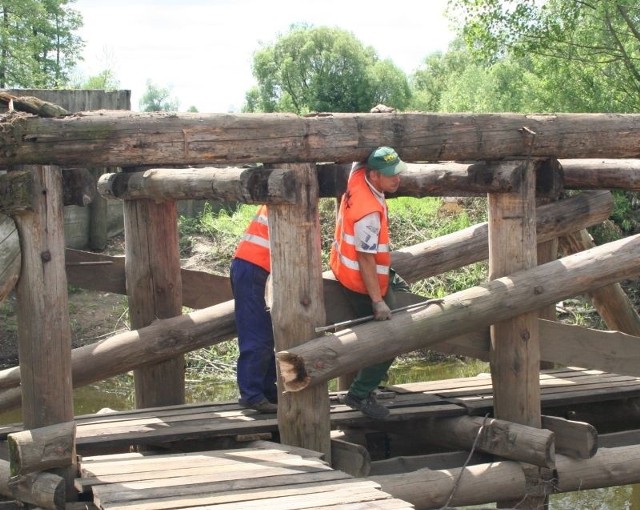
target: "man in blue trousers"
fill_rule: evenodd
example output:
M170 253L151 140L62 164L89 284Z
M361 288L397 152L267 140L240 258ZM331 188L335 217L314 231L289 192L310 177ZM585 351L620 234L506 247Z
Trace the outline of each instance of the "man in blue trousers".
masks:
M273 333L271 317L265 302L265 289L270 270L270 250L268 230L267 209L264 205L259 207L258 211L246 230L232 260L230 273L232 290L235 301L235 316L240 354L237 363L237 381L240 393L239 403L243 406L264 413L277 413L277 391Z

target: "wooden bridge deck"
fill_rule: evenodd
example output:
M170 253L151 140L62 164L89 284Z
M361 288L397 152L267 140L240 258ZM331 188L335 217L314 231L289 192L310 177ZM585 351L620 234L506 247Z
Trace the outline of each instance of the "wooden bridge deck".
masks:
M300 449L291 449L275 443L261 442L260 448L252 445L247 448L164 455L146 455L138 453L107 455L80 459L81 478L76 479L76 487L84 499L91 499L98 508L111 510L122 509L152 510L186 508L209 508L213 505L220 510L241 510L275 508L281 510L310 509L315 508L342 510L378 509L395 510L412 509L412 505L381 491L378 484L372 481L354 478L340 471L332 469L311 452Z
M157 446L167 443L210 440L214 438L246 436L278 432L276 414L264 415L242 408L235 402L193 404L77 416L77 452L82 455L110 452L124 452L137 445ZM489 413L492 409L492 396L491 379L487 374L474 377L405 384L388 387L382 394L391 413L386 422ZM620 400L626 398L640 396L640 378L605 373L600 371L566 368L542 372L540 377L543 412L559 406ZM337 429L350 425L374 425L370 419L340 403L336 394L331 394L331 414L332 428ZM11 432L22 429L19 425L0 426L0 440Z

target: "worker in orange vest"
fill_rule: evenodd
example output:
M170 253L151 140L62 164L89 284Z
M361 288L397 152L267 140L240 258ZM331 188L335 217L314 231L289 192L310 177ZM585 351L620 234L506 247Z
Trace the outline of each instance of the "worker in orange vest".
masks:
M265 290L270 271L270 246L268 229L267 206L261 205L247 228L235 252L231 265L230 275L232 290L235 301L235 317L240 354L237 363L237 381L240 394L239 401L240 405L264 413L277 413L277 395L274 341L271 317L265 302Z
M397 191L400 181L400 173L407 167L393 148L380 146L372 152L365 162L354 163L348 180L346 192L342 196L330 258L331 269L342 287L357 317L372 315L375 320L389 320L395 304L393 289L396 279L404 287L407 283L395 275L391 267L388 218L385 193ZM393 359L359 370L345 397L344 403L375 419L384 419L390 411L376 400L374 391L385 377Z

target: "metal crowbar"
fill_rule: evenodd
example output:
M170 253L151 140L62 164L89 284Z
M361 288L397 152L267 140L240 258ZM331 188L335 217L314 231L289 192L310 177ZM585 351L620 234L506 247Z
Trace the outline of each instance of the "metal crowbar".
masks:
M342 327L350 326L360 324L374 319L374 315L370 315L361 317L340 322L329 325L314 328L316 333L324 332ZM439 304L445 301L441 298L436 298L408 305L391 310L391 314L398 312L430 305L431 304Z

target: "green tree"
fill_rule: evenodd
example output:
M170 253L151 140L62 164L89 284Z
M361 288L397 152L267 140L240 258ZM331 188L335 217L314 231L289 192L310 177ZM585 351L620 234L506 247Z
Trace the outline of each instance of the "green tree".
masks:
M112 69L105 69L97 74L86 79L86 81L77 88L91 90L116 90L120 87L120 83Z
M507 55L518 57L532 56L536 74L541 77L548 98L561 105L564 111L611 111L624 112L637 111L640 107L640 6L637 0L604 0L593 2L585 2L578 0L550 0L543 2L532 0L450 0L451 13L464 23L463 34L471 49L487 62L493 63Z
M279 36L275 44L264 47L254 54L252 69L259 86L247 92L243 111L257 111L270 112L287 111L304 114L314 111L349 112L363 112L380 103L400 109L405 108L409 101L410 89L405 74L389 61L380 62L372 48L363 46L350 32L337 28L319 27L315 28L307 25L293 25L287 34Z
M146 85L146 89L142 97L139 102L140 111L148 112L163 111L178 111L179 102L177 98L171 97L171 89L168 87L161 87L154 84L151 80L147 80Z
M79 12L69 7L73 0L0 0L0 87L25 87L54 88L66 85L70 79L70 74L79 59L84 42L74 33L82 24L82 18Z

